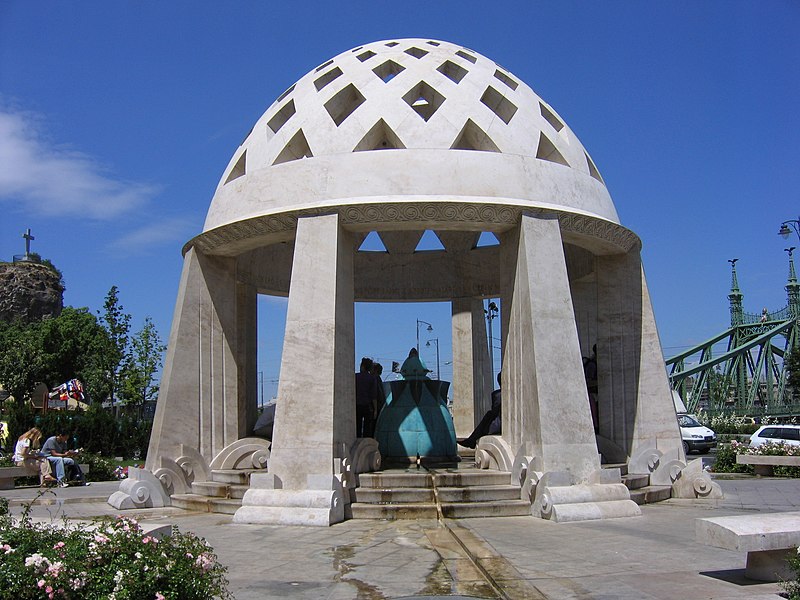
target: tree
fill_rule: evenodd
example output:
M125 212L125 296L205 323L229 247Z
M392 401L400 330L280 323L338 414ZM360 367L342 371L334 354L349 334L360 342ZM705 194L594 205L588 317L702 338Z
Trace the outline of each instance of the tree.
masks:
M158 386L154 384L155 376L161 367L161 357L166 348L161 339L150 317L146 317L142 329L138 331L130 341L130 349L126 356L122 370L120 394L126 403L138 407L140 413L145 402L155 399L158 393Z
M105 298L104 310L101 314L101 321L104 325L108 334L108 341L102 344L105 346L101 361L101 367L105 375L108 388L108 397L113 401L120 390L121 374L128 347L131 315L125 313L123 308L118 299L118 290L117 286L112 286Z
M17 320L11 323L0 321L0 383L19 403L32 390L37 382L41 380L41 374L43 370L44 358L41 348L41 335L39 323L27 324Z

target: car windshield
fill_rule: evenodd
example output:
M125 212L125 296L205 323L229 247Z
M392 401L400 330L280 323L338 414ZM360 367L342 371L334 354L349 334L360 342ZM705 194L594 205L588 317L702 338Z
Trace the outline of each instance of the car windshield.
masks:
M689 415L679 415L678 419L680 427L701 427L702 425L693 417Z

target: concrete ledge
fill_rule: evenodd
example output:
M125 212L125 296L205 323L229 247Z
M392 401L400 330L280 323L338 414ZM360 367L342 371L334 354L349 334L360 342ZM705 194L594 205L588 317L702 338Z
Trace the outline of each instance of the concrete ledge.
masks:
M40 469L24 466L15 466L11 467L0 467L0 490L14 489L14 479L22 477L38 477L40 473ZM89 473L89 464L78 464L84 473Z
M696 520L696 539L699 543L734 551L747 551L747 563L745 576L753 580L774 582L795 577L786 560L787 556L800 544L800 512L785 512L700 519Z
M748 464L754 466L754 470L757 475L768 476L773 476L773 466L800 466L800 456L782 456L752 455L748 454L742 455L737 454L737 464Z

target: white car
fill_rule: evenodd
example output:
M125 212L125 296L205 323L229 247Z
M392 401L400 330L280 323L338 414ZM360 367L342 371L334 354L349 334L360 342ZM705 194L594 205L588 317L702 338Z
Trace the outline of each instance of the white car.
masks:
M782 443L794 446L800 446L800 425L783 425L778 424L774 425L762 425L750 438L750 447L756 447L770 442L777 443Z
M694 416L686 413L677 414L685 455L693 451L705 451L716 446L717 442L714 431L700 424Z

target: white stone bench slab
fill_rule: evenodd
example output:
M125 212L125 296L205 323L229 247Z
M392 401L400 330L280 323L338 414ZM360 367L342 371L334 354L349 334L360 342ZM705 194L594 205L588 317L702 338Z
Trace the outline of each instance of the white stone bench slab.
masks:
M785 512L697 519L696 524L696 540L700 543L729 550L747 552L745 576L753 580L774 582L794 578L794 574L789 567L786 557L800 544L800 512Z
M737 454L737 464L749 464L754 466L755 475L769 476L773 475L773 466L800 466L800 456L775 456L753 455L746 454L744 455Z
M14 479L21 477L38 477L40 473L39 468L32 468L21 466L15 466L11 467L0 467L0 490L14 489ZM85 473L89 472L89 464L79 464L81 470Z

